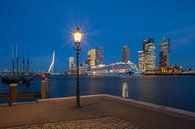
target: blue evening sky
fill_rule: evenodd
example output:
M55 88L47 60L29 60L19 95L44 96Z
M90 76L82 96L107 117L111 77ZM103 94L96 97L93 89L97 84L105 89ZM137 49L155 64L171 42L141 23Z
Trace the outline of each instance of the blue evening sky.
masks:
M158 64L158 54L160 41L164 36L171 38L171 50L170 63L173 64L182 65L186 68L195 68L195 0L68 0L0 0L0 70L10 69L11 65L11 47L18 43L19 55L21 60L23 51L28 52L29 50L32 63L31 65L34 70L43 69L47 70L50 64L53 50L56 50L56 56L55 71L66 71L68 67L68 58L76 55L73 49L74 44L71 38L71 31L77 26L81 27L85 34L84 40L82 44L81 60L86 59L88 50L95 47L102 46L104 49L105 64L120 61L121 61L122 50L122 46L126 44L130 47L130 60L136 64L138 61L138 56L137 52L142 49L142 40L149 38L153 38L156 44L157 50L157 66Z

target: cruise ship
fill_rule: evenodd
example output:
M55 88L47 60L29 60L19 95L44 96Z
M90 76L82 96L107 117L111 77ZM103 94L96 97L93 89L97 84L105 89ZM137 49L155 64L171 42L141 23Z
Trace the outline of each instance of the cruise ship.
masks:
M138 75L142 73L142 71L141 71L137 68L136 64L133 63L129 61L129 62L126 63L122 62L112 63L107 65L103 64L101 64L92 68L91 69L91 70L87 72L88 75L101 76L117 76L132 75Z

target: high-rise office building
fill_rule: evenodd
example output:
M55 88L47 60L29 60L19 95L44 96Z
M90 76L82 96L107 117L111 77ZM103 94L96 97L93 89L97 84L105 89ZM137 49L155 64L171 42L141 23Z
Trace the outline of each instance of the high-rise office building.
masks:
M97 49L96 47L96 66L102 64L103 64L104 60L104 56L102 55L104 55L103 48L102 47L98 47Z
M143 41L143 45L144 59L144 70L150 71L151 70L155 70L156 64L156 56L155 51L156 49L155 44L153 40L154 39L149 38L151 39L147 39Z
M159 66L160 70L164 68L167 68L167 63L168 59L167 61L167 55L166 55L162 52L160 50L159 55Z
M126 45L125 44L122 48L122 62L126 63L130 60L129 58L130 50L129 52L129 47Z
M72 73L73 73L74 65L75 65L74 61L74 57L69 57L69 72Z
M89 68L89 69L94 68L99 65L102 64L103 64L104 57L103 54L103 48L99 47L98 48L89 50L88 53Z
M77 69L77 67L74 61L74 57L69 57L69 72L67 72L71 75L76 75ZM79 74L85 74L86 70L85 72L84 65L79 65Z
M168 38L164 38L166 37L162 38L160 45L159 60L159 65L160 69L163 69L168 67L169 65L169 60L170 46L170 39Z
M88 55L89 65L89 69L94 68L96 65L96 49L92 49L88 51Z
M142 51L138 51L138 68L144 70L144 52Z

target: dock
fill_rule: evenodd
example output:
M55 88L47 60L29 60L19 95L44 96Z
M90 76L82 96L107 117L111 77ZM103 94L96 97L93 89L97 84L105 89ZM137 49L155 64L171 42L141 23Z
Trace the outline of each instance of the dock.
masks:
M85 128L118 129L126 128L133 129L179 129L177 128L186 129L190 129L195 128L195 113L173 108L130 99L110 95L103 94L97 95L81 96L81 108L76 108L75 101L76 97L69 97L46 99L41 99L36 102L14 103L12 106L0 105L0 128L8 128L12 129L21 128L23 129L28 128L35 128L39 129L44 128L59 128L57 129L69 128L73 129L76 128L87 129Z

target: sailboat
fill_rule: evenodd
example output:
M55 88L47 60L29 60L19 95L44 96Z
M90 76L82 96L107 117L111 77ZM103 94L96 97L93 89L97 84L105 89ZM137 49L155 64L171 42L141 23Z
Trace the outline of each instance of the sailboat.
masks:
M32 75L29 71L30 60L29 59L29 54L28 52L27 65L27 70L28 71L24 72L24 68L22 73L20 72L19 71L19 66L18 53L18 49L16 44L15 58L14 55L14 50L12 46L12 73L10 74L8 74L1 79L2 83L10 84L13 83L20 83L29 84L34 81L34 78L33 73ZM23 59L23 69L24 67L24 57ZM15 70L15 66L16 64L16 68Z

